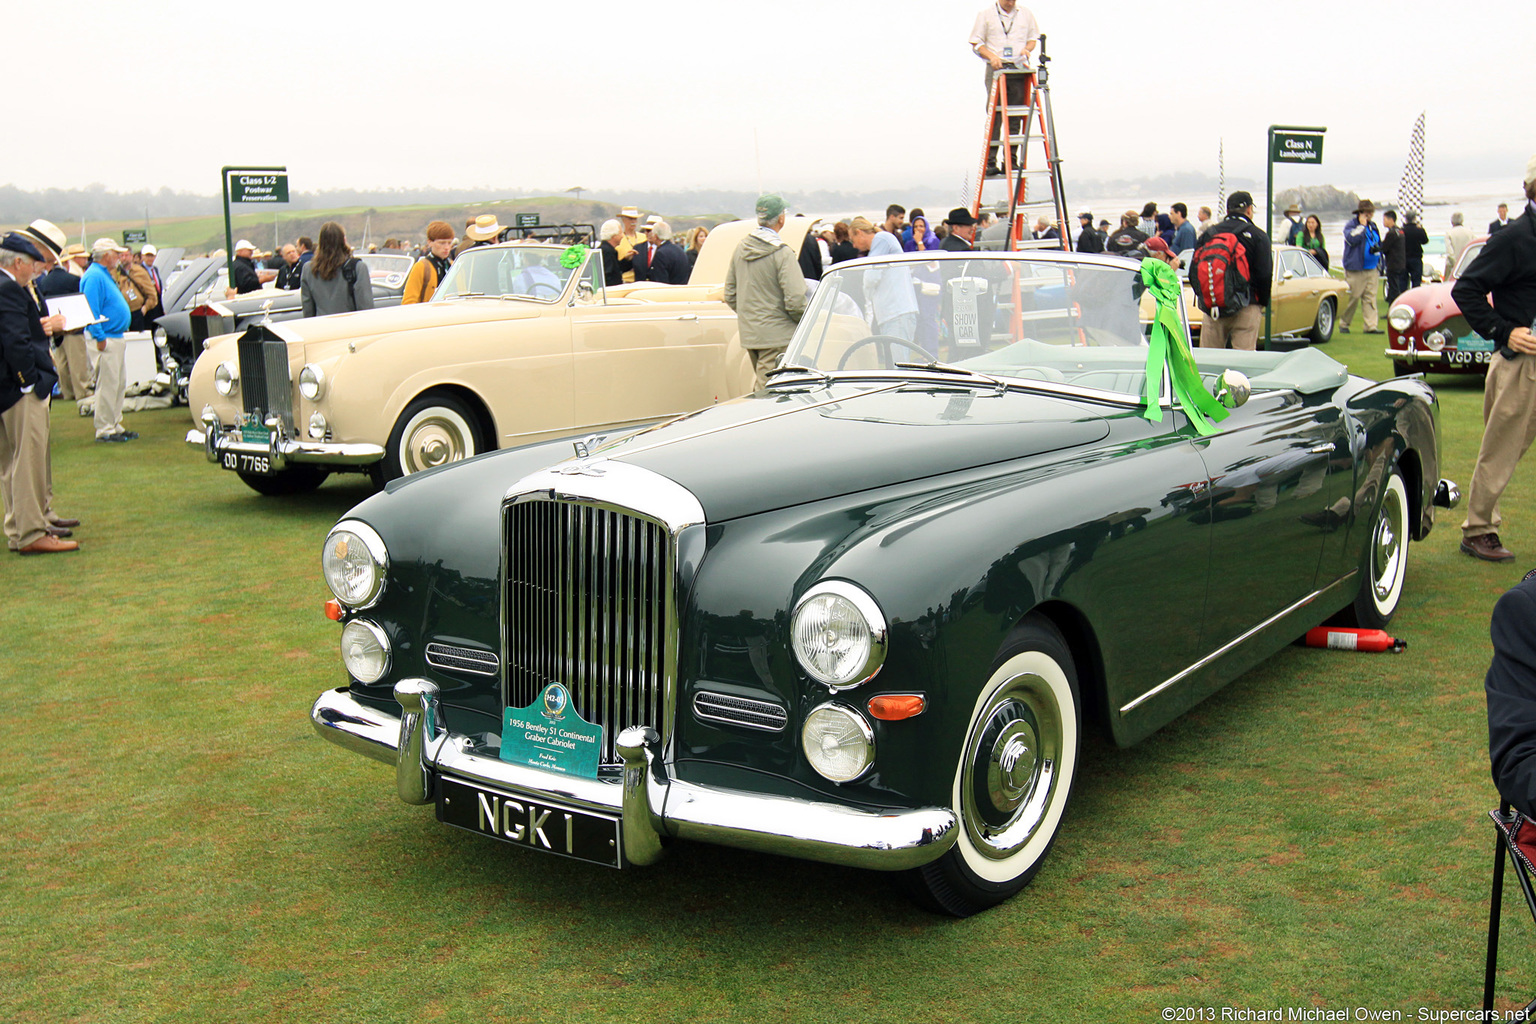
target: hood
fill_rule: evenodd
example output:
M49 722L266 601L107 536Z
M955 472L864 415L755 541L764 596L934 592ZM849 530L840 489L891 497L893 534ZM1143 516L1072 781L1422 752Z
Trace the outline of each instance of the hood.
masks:
M767 229L759 228L746 236L737 250L746 261L753 261L770 255L778 249L787 247L786 243L775 233Z
M1042 394L1014 390L1003 394L927 384L872 387L841 385L804 392L763 392L707 409L629 436L601 449L601 457L623 461L652 471L683 485L698 498L711 522L1018 459L1095 442L1110 432L1100 409Z

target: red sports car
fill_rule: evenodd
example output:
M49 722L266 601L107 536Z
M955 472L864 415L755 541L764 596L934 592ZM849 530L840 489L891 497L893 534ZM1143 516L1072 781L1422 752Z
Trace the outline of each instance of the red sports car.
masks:
M1388 347L1385 354L1392 360L1397 376L1418 372L1486 374L1488 364L1494 353L1494 343L1481 337L1469 326L1450 294L1455 281L1482 250L1487 238L1478 238L1463 252L1451 277L1444 281L1410 289L1398 296L1388 312Z

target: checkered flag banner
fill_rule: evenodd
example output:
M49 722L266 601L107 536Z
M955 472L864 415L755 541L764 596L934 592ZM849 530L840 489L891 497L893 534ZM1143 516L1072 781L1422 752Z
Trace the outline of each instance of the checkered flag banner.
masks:
M1215 208L1213 212L1213 222L1225 219L1225 201L1226 197L1225 188L1224 153L1224 138L1219 143L1218 161L1219 165L1219 182Z
M1407 164L1398 191L1398 204L1403 213L1411 213L1421 216L1423 212L1423 184L1425 149L1425 115L1422 111L1417 120L1412 134Z

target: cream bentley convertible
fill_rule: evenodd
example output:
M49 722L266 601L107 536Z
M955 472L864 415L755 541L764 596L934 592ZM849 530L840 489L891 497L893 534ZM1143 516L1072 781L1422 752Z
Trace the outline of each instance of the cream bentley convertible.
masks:
M753 373L737 341L735 315L722 299L729 256L753 223L736 222L712 231L688 285L634 284L605 289L601 252L586 247L511 243L473 249L459 256L429 303L251 326L243 332L209 341L193 370L188 396L196 423L186 440L263 495L310 491L334 471L368 472L379 483L499 448L628 427L705 407L750 391ZM796 217L782 235L797 251L809 222Z

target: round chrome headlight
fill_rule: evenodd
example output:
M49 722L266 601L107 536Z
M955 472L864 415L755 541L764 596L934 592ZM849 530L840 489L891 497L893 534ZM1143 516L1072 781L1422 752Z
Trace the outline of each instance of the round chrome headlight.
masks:
M1450 339L1449 333L1442 330L1437 330L1426 333L1423 339L1425 346L1433 351L1442 351L1447 343Z
M390 663L390 646L386 635L380 627L366 620L354 619L343 627L341 638L341 655L345 668L352 677L362 683L375 683L387 673Z
M317 440L324 440L328 430L328 423L323 414L317 411L310 416L308 424L308 433L310 438Z
M811 588L795 606L791 626L792 647L802 668L814 679L835 691L867 682L877 674L885 658L887 645L886 623L875 601L862 589L843 581L822 581Z
M322 567L327 584L340 603L353 609L369 607L376 601L383 587L388 565L387 549L378 534L365 524L354 520L347 520L337 524L326 538L322 554Z
M299 389L301 394L306 400L313 401L317 400L323 392L325 383L325 374L318 364L307 364L301 368L299 376Z
M1415 311L1409 306L1400 304L1391 306L1388 316L1388 322L1393 329L1401 333L1407 330L1414 324L1416 317Z
M856 780L868 770L874 759L874 736L871 727L855 709L841 703L824 703L810 712L802 728L802 749L809 763L819 774L836 783L844 783Z
M217 393L226 397L230 396L238 387L238 365L232 361L226 361L219 364L214 371L214 386Z

